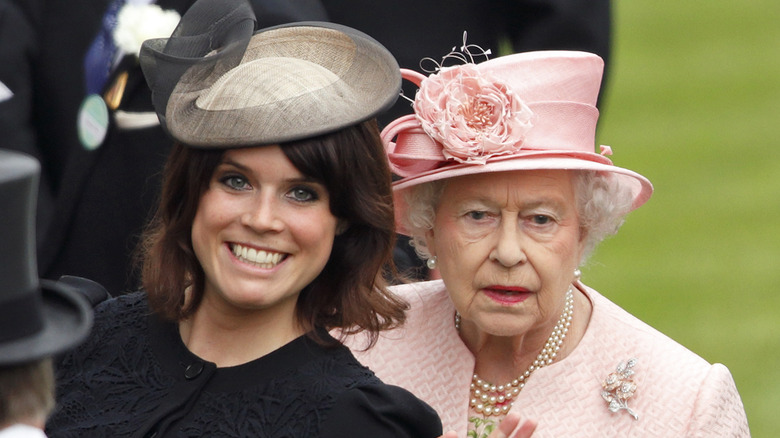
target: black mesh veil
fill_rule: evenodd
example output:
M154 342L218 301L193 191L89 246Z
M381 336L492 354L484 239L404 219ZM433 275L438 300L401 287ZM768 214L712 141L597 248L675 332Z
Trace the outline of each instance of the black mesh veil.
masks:
M397 62L387 49L368 35L348 27L326 22L292 22L255 31L256 19L248 0L197 0L186 13L170 38L144 41L140 56L141 65L152 92L153 104L163 127L172 137L191 147L222 148L281 143L328 133L370 119L391 106L400 94L401 76Z
M256 17L249 3L244 0L196 1L184 15L170 38L151 39L144 42L140 54L140 63L148 84L152 91L152 100L162 126L167 129L165 117L167 104L171 94L178 84L181 88L177 92L196 92L209 87L222 75L239 64L256 26ZM180 78L189 70L186 83L179 84Z

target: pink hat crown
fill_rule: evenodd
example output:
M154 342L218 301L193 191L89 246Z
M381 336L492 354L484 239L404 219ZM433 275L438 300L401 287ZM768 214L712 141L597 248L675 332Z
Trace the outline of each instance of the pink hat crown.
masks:
M610 165L610 160L594 152L595 133L599 112L596 106L603 69L603 60L595 54L567 51L541 51L508 55L476 64L470 62L460 65L439 68L428 77L410 70L402 70L402 76L419 86L414 103L415 114L402 117L389 124L381 133L394 172L403 177L411 177L449 165L466 164L484 164L489 161L551 152L568 154Z
M454 51L443 59L456 58L466 62L448 68L438 65L430 76L402 69L402 77L415 83L419 88L413 104L415 113L401 117L390 123L381 134L393 172L403 178L393 183L399 232L406 233L402 221L407 209L405 194L408 189L423 183L480 173L549 169L594 171L611 175L620 185L631 191L633 197L632 210L647 202L654 188L648 179L636 172L616 166L606 157L612 153L610 146L600 146L601 153L595 153L595 134L599 113L596 107L604 65L603 60L595 54L572 51L542 51L512 54L475 64L465 40L460 53ZM478 48L485 56L490 53Z

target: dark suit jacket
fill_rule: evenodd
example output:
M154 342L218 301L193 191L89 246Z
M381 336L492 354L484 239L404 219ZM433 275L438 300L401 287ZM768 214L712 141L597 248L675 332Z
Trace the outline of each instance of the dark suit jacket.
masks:
M103 15L110 0L84 0L77 3L58 0L12 0L22 12L21 26L30 30L30 37L25 40L25 62L33 74L19 72L22 78L7 79L20 84L18 92L29 97L29 102L18 102L22 120L11 124L16 136L23 138L24 146L17 144L17 148L30 151L41 159L45 183L41 187L42 194L51 194L53 202L41 197L38 258L41 277L57 279L64 274L86 277L103 284L111 294L138 289L138 276L130 268L130 260L144 225L155 207L160 185L160 173L172 143L159 126L142 129L120 129L112 122L102 146L92 152L85 149L79 141L76 127L78 110L86 94L83 67L84 56L100 28ZM318 0L252 0L260 28L290 21L328 19ZM129 79L119 110L134 112L152 112L151 96L135 56L126 56L114 70L106 86L122 71L128 71ZM194 0L158 0L158 4L165 9L175 9L182 14ZM0 45L5 47L9 39L1 38Z
M420 71L420 61L427 56L438 61L455 47L462 45L464 31L468 34L467 42L492 51L491 59L497 57L502 48L514 52L555 49L582 50L598 54L608 62L610 52L611 20L610 0L372 0L321 0L331 20L366 32L388 48L397 59L401 67ZM401 98L391 112L380 118L380 122L388 122L403 114L411 113L411 105ZM415 88L405 82L404 93L410 98L414 98ZM478 58L475 62L481 62L485 58Z

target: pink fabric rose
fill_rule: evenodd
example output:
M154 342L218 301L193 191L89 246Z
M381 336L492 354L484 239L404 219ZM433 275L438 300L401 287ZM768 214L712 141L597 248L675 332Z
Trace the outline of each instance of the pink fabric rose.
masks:
M489 157L516 152L521 149L525 135L532 126L533 112L517 95L504 84L484 72L480 72L473 63L440 69L440 73L429 76L422 82L414 103L417 118L425 132L443 146L442 154L447 158L466 163L485 163Z

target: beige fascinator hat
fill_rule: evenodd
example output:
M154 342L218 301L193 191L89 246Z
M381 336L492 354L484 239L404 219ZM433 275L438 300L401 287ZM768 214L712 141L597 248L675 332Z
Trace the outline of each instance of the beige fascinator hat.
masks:
M366 34L345 26L321 22L297 22L255 31L255 15L246 0L198 0L186 13L170 38L144 41L140 57L141 65L153 93L153 101L162 125L172 137L189 146L219 148L281 143L325 134L372 118L393 104L400 94L401 78L397 62L387 49Z
M423 183L477 173L545 169L582 169L610 173L633 194L632 210L648 201L653 189L650 181L636 172L615 166L608 157L612 149L602 145L600 153L595 153L595 134L599 113L596 105L604 64L601 58L591 53L568 51L542 51L513 54L475 64L466 44L458 56L467 62L455 66L439 67L429 77L411 70L402 70L402 76L420 87L413 102L414 113L395 120L383 130L382 136L393 172L402 177L394 185L397 224L401 224L407 208L403 194L410 188Z

